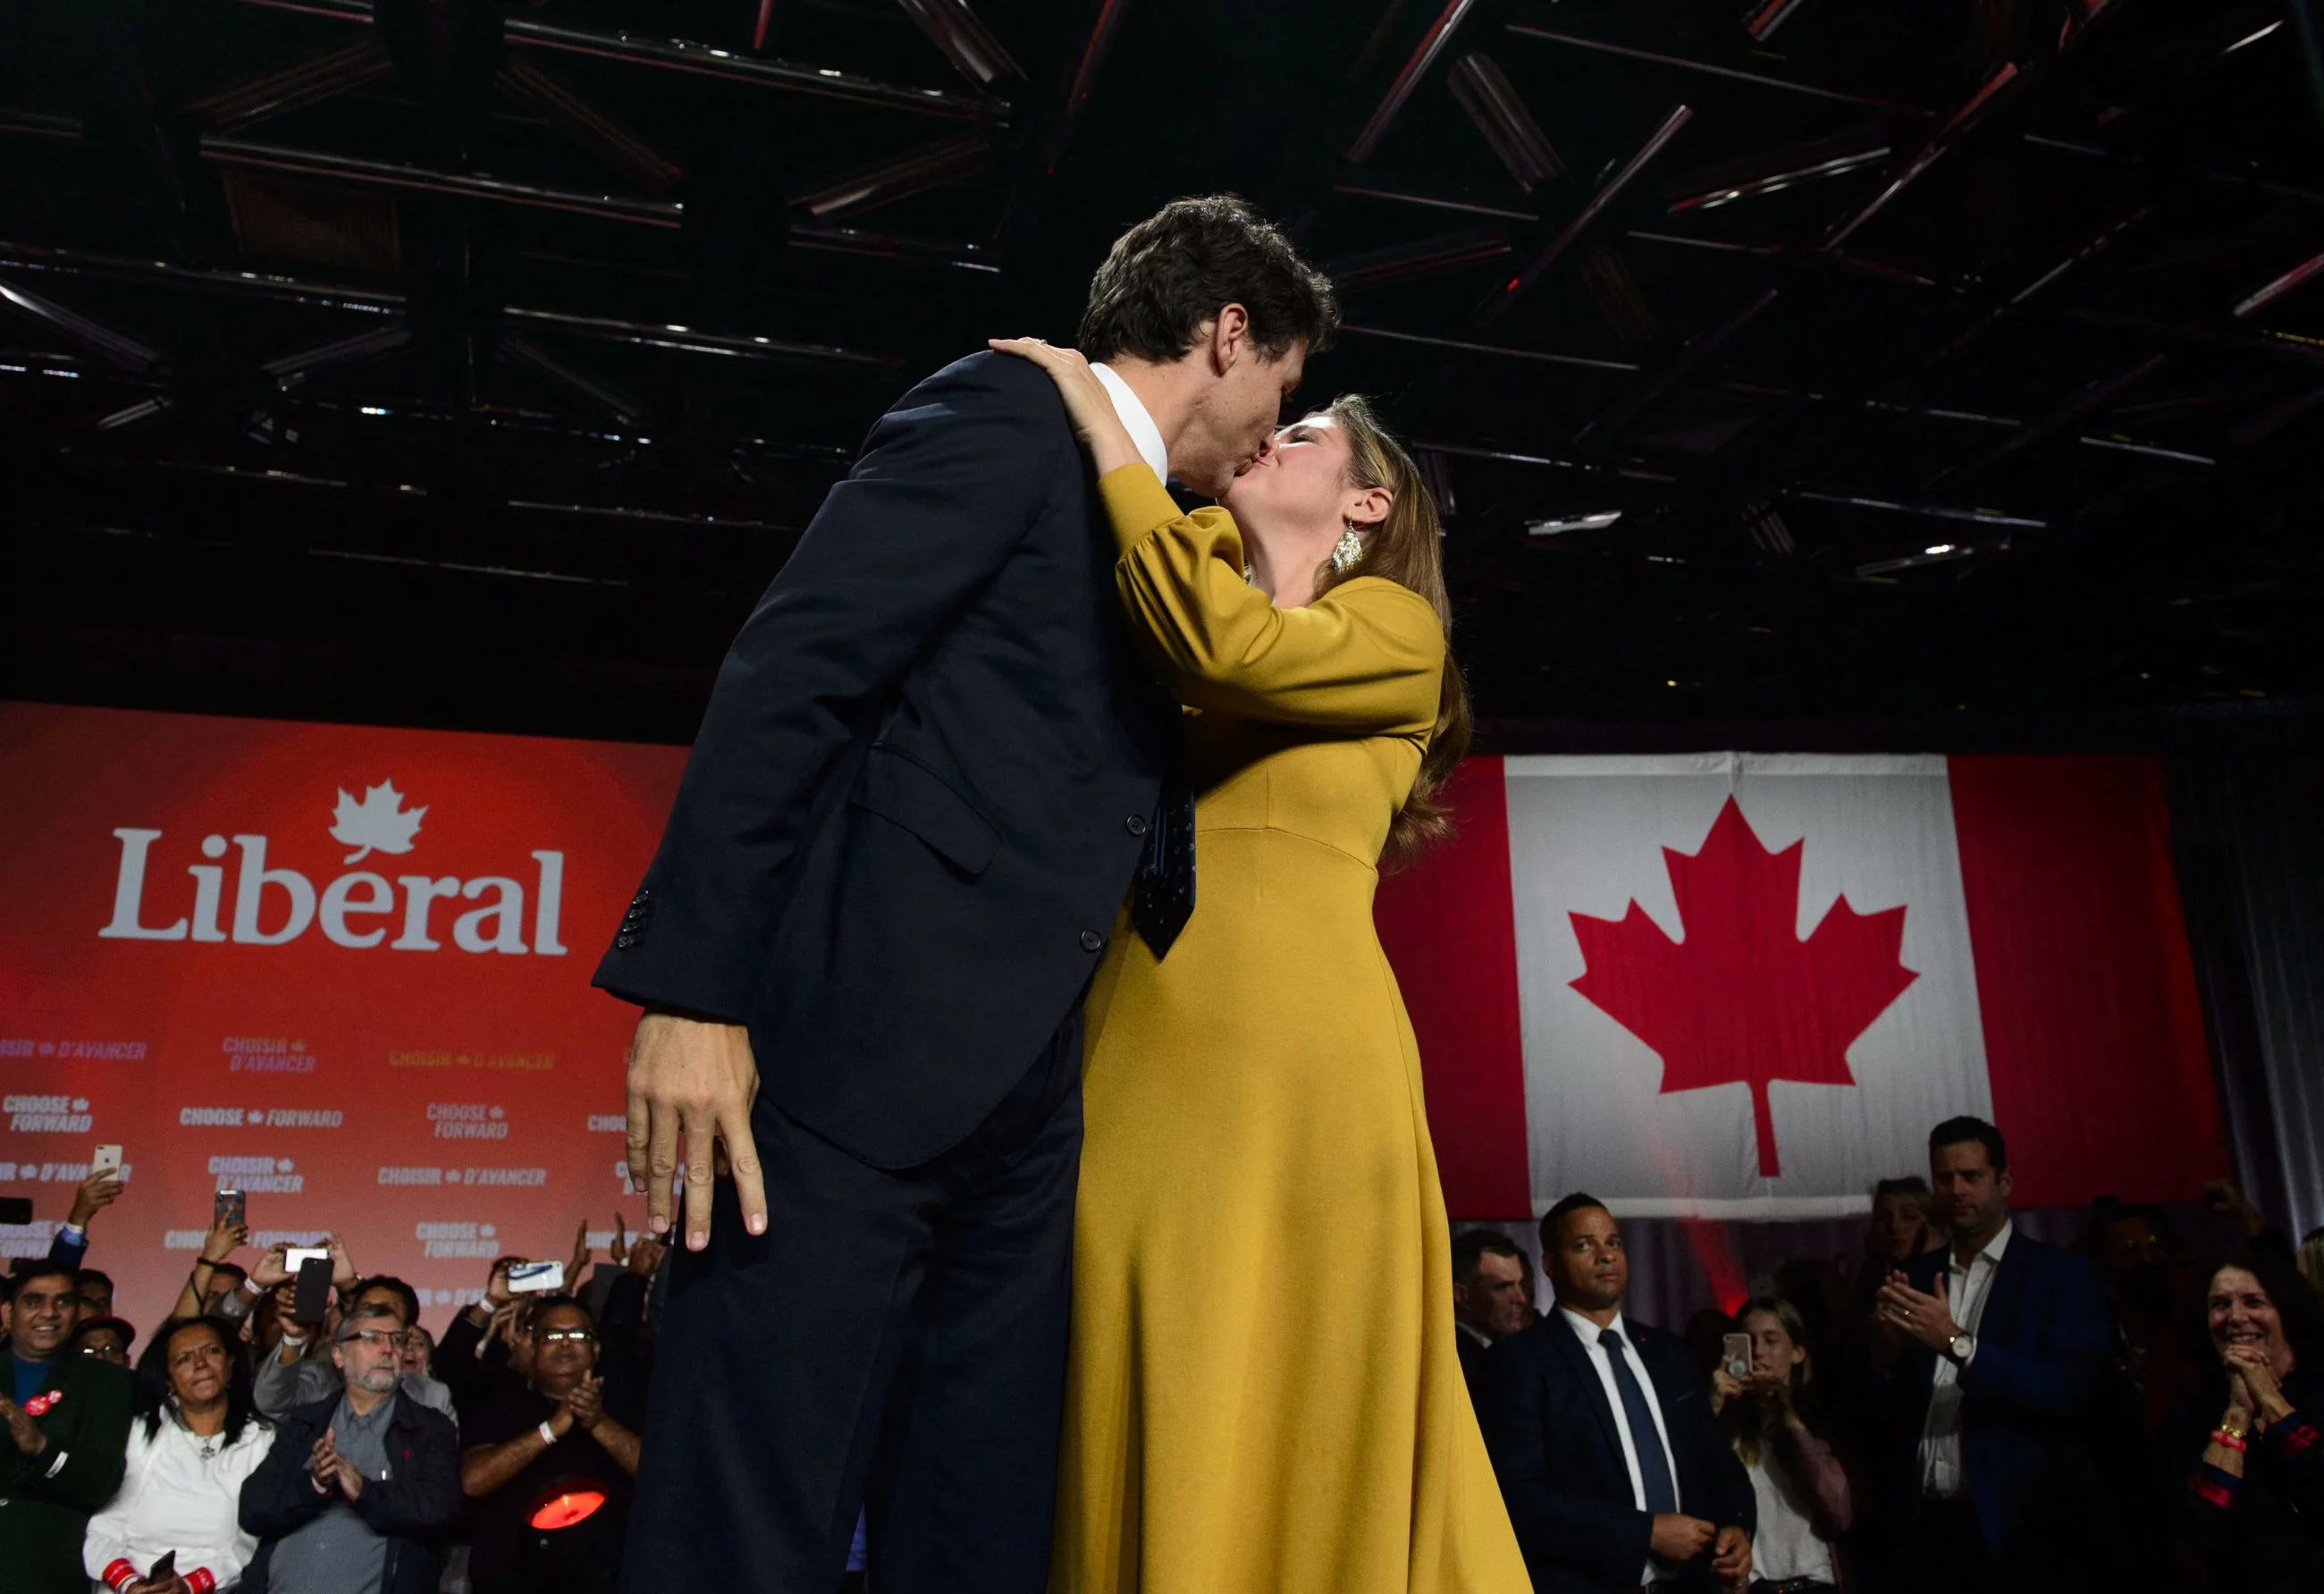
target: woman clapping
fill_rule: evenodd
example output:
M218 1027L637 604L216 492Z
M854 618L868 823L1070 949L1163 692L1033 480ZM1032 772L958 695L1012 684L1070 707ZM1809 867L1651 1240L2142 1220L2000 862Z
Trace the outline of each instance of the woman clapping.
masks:
M2286 1258L2254 1247L2212 1270L2204 1293L2204 1322L2218 1360L2218 1377L2210 1391L2180 1403L2164 1454L2166 1497L2177 1502L2180 1532L2200 1558L2209 1589L2248 1594L2324 1589L2324 1305Z
M89 1521L84 1543L84 1567L118 1594L207 1594L236 1589L257 1542L238 1526L240 1487L272 1445L273 1429L255 1411L249 1377L232 1327L208 1318L176 1318L162 1325L137 1365L139 1419L131 1425L124 1480L115 1499ZM173 1568L158 1578L148 1576L165 1556L173 1557Z

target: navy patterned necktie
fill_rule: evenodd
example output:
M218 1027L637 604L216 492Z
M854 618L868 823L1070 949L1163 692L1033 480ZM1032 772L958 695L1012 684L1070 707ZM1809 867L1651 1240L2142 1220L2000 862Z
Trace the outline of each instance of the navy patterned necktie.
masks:
M1131 899L1131 923L1159 963L1191 917L1195 899L1194 802L1191 775L1183 749L1175 749L1167 762L1146 846L1134 879Z
M1677 1491L1653 1413L1646 1397L1627 1359L1625 1344L1619 1334L1610 1328L1601 1331L1598 1341L1606 1351L1623 1406L1622 1417L1637 1451L1647 1512L1654 1515L1674 1514L1679 1510Z

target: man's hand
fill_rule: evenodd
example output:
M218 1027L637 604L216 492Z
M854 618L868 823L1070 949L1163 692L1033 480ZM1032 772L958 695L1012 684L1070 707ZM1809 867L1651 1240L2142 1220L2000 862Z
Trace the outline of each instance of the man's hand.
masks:
M1655 1558L1675 1564L1689 1562L1711 1545L1718 1530L1711 1522L1679 1514L1660 1514L1654 1516L1649 1551Z
M613 1215L613 1228L608 1249L608 1258L615 1267L626 1266L629 1260L629 1240L624 1221L618 1210Z
M553 1435L560 1440L567 1436L576 1425L576 1416L569 1395L558 1403L547 1420L547 1425Z
M1940 1271L1935 1279L1935 1294L1923 1294L1912 1286L1903 1273L1893 1271L1876 1296L1876 1317L1935 1353L1943 1354L1962 1331L1952 1317L1947 1300L1946 1275Z
M250 1282L261 1290L280 1286L289 1282L290 1278L286 1261L287 1245L279 1243L269 1248L258 1258L250 1270Z
M594 1375L586 1377L563 1398L564 1408L570 1415L573 1424L586 1433L593 1433L604 1416L602 1380Z
M580 1221L575 1241L573 1253L567 1269L566 1288L569 1291L578 1291L588 1267L591 1252L588 1235L588 1221L585 1218Z
M631 1272L648 1277L652 1276L658 1267L665 1248L663 1243L650 1235L641 1235L632 1244L627 1265Z
M325 1434L315 1441L310 1449L309 1464L311 1479L318 1488L328 1489L335 1479L337 1458L334 1430L327 1428Z
M120 1196L124 1188L115 1172L99 1170L91 1172L78 1185L67 1221L72 1227L85 1229L97 1212L110 1204Z
M1711 1567L1713 1573L1727 1589L1739 1594L1748 1588L1751 1574L1752 1551L1749 1538L1740 1526L1729 1525L1719 1530L1714 1543Z
M355 1285L360 1276L342 1239L336 1233L326 1237L325 1245L332 1264L332 1284L335 1289L344 1290Z
M0 1422L5 1422L14 1443L20 1452L28 1456L38 1455L46 1444L45 1438L34 1421L19 1405L4 1396L0 1396Z
M248 1236L246 1226L229 1223L211 1228L206 1232L199 1254L199 1259L214 1265L225 1261L238 1248L247 1243Z
M679 1140L683 1134L685 1185L683 1224L687 1248L698 1251L707 1246L711 1217L715 1156L722 1149L731 1166L746 1229L753 1235L764 1233L767 1219L760 1162L749 1119L759 1083L747 1030L743 1026L649 1012L641 1018L629 1053L627 1080L627 1158L632 1179L642 1176L647 1185L650 1229L658 1235L671 1233L671 1182L678 1169Z

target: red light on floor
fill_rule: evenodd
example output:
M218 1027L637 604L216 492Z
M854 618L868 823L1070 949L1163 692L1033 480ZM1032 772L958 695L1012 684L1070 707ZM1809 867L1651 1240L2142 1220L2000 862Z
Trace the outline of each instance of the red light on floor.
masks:
M554 1497L537 1507L530 1520L530 1525L533 1529L556 1530L570 1527L588 1518L604 1504L605 1497L603 1493L592 1489L565 1493Z

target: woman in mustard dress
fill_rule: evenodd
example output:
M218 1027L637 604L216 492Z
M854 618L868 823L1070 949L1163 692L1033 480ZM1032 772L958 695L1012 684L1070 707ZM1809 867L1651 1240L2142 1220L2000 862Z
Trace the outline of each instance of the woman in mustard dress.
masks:
M1184 703L1196 795L1196 905L1163 962L1135 934L1117 933L1085 1002L1084 1140L1076 1212L1071 1342L1051 1588L1060 1594L1521 1594L1530 1586L1457 1364L1446 1217L1425 1119L1416 1040L1371 918L1379 859L1445 828L1432 797L1466 743L1466 703L1448 649L1435 511L1413 465L1360 400L1343 400L1283 430L1217 508L1182 513L1148 467L1081 356L1042 345L1002 343L1050 372L1093 457L1120 549L1117 587L1154 667Z

